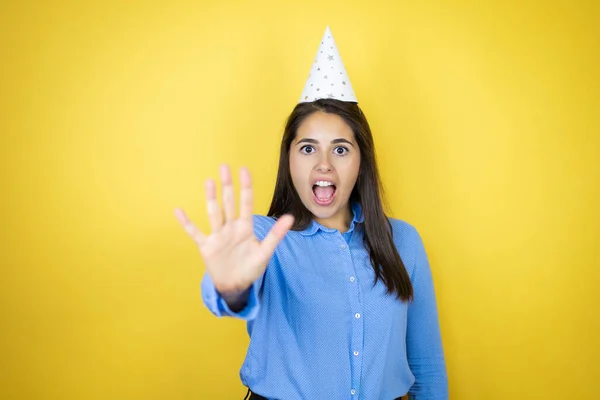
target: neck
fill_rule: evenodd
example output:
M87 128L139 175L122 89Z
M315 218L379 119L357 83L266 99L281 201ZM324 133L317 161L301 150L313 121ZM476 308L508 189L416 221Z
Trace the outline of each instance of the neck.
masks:
M323 219L315 218L315 221L324 226L330 229L336 229L343 233L349 229L351 222L353 218L353 214L349 203L347 206L340 210L336 214L329 218Z

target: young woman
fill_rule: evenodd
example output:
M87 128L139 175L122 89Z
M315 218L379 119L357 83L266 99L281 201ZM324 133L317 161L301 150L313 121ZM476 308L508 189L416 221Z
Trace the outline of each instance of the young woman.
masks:
M355 101L304 95L288 118L281 145L278 175L268 216L254 215L250 174L245 168L240 171L241 188L239 214L237 218L231 172L227 166L221 166L223 209L217 203L215 182L208 180L206 186L210 235L201 233L180 209L176 210L177 218L199 247L207 270L201 285L204 304L217 316L232 316L246 320L251 342L239 376L251 392L250 399L372 399L393 400L407 394L415 400L448 400L446 369L438 320L434 287L425 249L417 230L406 222L386 216L382 205L382 191L375 156L373 139L367 119Z

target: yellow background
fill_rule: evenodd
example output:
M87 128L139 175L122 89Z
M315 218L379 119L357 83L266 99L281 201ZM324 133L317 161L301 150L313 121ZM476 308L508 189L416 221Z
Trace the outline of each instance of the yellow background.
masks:
M330 25L358 98L372 126L392 215L414 224L423 236L434 272L452 399L595 399L600 397L600 273L600 237L599 8L596 1L507 2L357 1L311 1L293 2L50 2L2 1L0 7L1 278L0 397L8 399L241 399L246 394L237 376L248 342L243 322L213 317L200 302L199 285L204 268L197 250L177 224L172 209L183 206L202 228L206 228L203 181L215 176L220 162L252 169L256 192L256 213L266 213L272 192L283 122L298 100L326 25Z

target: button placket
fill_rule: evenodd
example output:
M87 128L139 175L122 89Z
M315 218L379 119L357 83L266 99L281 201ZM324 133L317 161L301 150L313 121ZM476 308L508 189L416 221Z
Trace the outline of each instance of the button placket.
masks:
M360 387L360 379L362 368L362 349L364 329L363 320L361 313L363 312L362 308L361 289L358 280L356 268L353 256L355 252L351 246L352 242L362 239L356 235L352 235L349 243L342 243L338 242L339 252L341 256L344 260L348 260L346 264L349 272L348 277L348 288L350 311L353 315L351 327L351 335L349 344L349 355L351 358L351 384L350 391L353 398L357 398L357 394Z

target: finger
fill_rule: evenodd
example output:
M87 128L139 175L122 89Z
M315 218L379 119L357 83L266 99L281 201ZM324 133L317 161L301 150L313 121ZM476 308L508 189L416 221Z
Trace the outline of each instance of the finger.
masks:
M203 243L206 237L189 219L185 213L182 209L175 209L175 215L178 220L181 224L188 235L199 245Z
M292 226L294 221L294 217L288 214L280 217L265 238L261 243L261 251L263 251L263 256L267 259L271 257L280 241L283 239Z
M231 221L235 219L235 205L234 190L232 182L231 172L228 165L222 165L220 169L220 173L222 184L223 205L225 217L225 222Z
M217 231L221 228L223 221L222 215L217 201L216 194L216 187L214 181L209 178L206 182L206 186L207 212L210 225L213 231Z
M241 186L240 199L240 218L242 219L251 220L253 213L253 193L250 172L245 168L240 168L240 182Z

